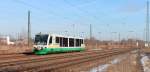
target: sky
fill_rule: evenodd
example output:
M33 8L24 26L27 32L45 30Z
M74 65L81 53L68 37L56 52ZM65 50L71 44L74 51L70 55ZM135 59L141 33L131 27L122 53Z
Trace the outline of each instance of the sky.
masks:
M27 14L30 9L31 13L31 28L32 36L36 35L35 34L40 32L45 33L50 33L66 35L74 35L78 36L89 37L89 31L90 33L89 27L91 23L92 27L92 36L98 39L104 40L108 40L113 39L117 40L120 32L120 35L121 39L125 39L131 37L133 38L144 39L144 33L146 18L146 0L1 0L0 5L0 34L6 34L6 35L10 34L15 35L18 33L23 33L23 34L27 32Z

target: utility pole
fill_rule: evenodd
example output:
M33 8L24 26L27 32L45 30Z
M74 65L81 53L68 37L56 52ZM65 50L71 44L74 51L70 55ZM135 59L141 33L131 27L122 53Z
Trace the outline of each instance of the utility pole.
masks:
M74 38L76 36L75 33L75 24L73 24L73 26ZM76 39L74 39L74 48L76 45Z
M67 36L69 36L68 31L66 29L65 34Z
M71 25L73 26L73 34L75 38L75 24Z
M99 36L99 40L97 41L99 48L101 44L101 32L98 32Z
M121 40L120 33L118 33L118 40L120 43Z
M129 44L132 49L132 44L134 31L127 31L129 32L128 37ZM131 42L130 40L131 38Z
M147 8L146 21L146 42L145 46L149 48L149 1L147 1Z
M122 46L121 45L120 33L119 31L118 36L118 47Z
M84 38L84 33L86 32L81 32L81 37Z
M133 39L133 35L131 35L135 32L133 31L128 31L129 35L128 33L127 39Z
M113 35L114 33L114 38L117 34L117 32L110 32L112 33L111 37L112 35L111 44L112 45L113 45L115 41L115 38L114 39L113 41Z
M30 11L28 11L28 48L30 46L31 36L31 30L30 17Z
M90 23L90 41L92 38L92 25Z
M101 32L98 32L99 36L99 41L101 41Z

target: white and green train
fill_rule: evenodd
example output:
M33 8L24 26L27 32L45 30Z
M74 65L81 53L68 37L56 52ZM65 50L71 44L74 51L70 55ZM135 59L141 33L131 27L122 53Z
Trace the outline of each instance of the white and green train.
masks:
M80 51L84 51L85 49L84 40L83 38L75 37L67 36L52 34L38 34L36 35L35 36L34 47L33 52L36 54L40 55L52 53L58 53L67 52Z

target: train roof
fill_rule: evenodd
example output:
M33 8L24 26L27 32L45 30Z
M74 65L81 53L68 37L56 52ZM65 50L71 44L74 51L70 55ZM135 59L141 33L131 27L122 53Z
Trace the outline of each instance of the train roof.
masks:
M46 33L42 34L41 33L39 34L35 34L38 35L49 35L59 37L72 38L80 39L84 39L85 38L79 37L69 36L65 35L55 34L50 34Z

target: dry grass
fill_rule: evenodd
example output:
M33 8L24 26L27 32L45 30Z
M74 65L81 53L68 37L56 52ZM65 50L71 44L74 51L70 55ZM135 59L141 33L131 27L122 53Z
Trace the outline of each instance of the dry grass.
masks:
M150 53L150 48L142 48L142 52L146 53Z
M26 45L0 45L0 54L7 54L18 53L31 52L32 51L32 47L31 46L29 47Z
M109 67L108 68L106 72L136 72L140 69L137 69L135 62L136 62L136 56L135 58L134 54L131 54L129 55L125 58L119 62L115 64L113 64ZM120 59L121 59L121 58L120 57Z

